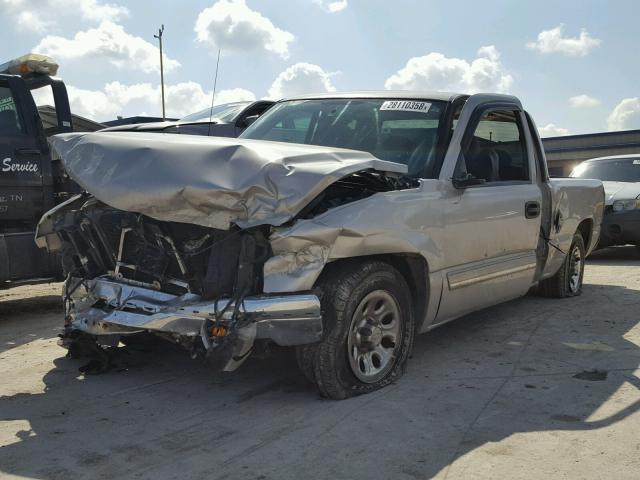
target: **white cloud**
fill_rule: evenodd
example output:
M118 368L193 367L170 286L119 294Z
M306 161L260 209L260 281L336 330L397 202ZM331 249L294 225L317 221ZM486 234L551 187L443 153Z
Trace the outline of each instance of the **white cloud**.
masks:
M595 107L601 104L600 100L596 98L583 94L575 96L569 98L569 103L570 107L575 108L588 108Z
M313 0L313 3L317 4L330 13L336 13L342 11L347 8L348 4L348 0L338 0L334 1L320 0Z
M116 81L106 84L103 90L89 90L67 86L72 113L99 121L114 120L118 115L126 117L147 114L161 116L161 91L159 86L145 83L127 85ZM167 116L179 118L210 106L211 98L211 92L204 91L201 85L195 82L183 82L177 84L165 86L165 93ZM215 105L242 100L255 100L255 95L250 91L239 88L217 91Z
M551 122L545 126L537 128L541 137L549 137L562 136L569 135L569 130L565 128L557 126Z
M336 90L331 81L331 74L324 71L320 66L308 63L298 63L289 67L278 75L269 90L268 94L269 98L276 99L309 93L313 93L332 92Z
M14 18L17 29L43 33L57 25L57 21L62 17L78 17L83 20L92 22L111 21L116 21L130 14L126 7L115 4L101 2L97 0L0 0L0 6L3 10L3 14L7 14Z
M146 73L159 72L159 51L157 47L144 39L125 32L122 26L109 21L103 21L98 27L78 32L71 39L52 35L45 36L33 50L39 53L49 55L59 60L78 60L91 59L105 61L120 69L140 70ZM163 56L165 71L170 71L175 69L181 64L165 55Z
M43 33L54 24L51 21L42 19L40 15L35 12L27 10L23 10L15 15L15 20L17 29L23 31L32 31L38 33Z
M245 0L220 0L212 6L201 11L196 21L195 29L198 41L223 50L245 51L250 50L265 50L276 54L286 59L289 55L288 44L294 40L294 36L289 32L276 27L271 20L256 11L252 10L246 5Z
M552 53L559 53L570 56L586 56L594 48L601 44L601 40L591 37L587 30L582 28L579 37L563 37L564 24L561 24L556 27L539 33L536 41L527 43L527 48L547 54Z
M385 89L414 90L461 91L466 93L489 92L508 92L513 82L513 77L506 72L500 60L500 54L494 46L484 46L477 51L477 58L470 62L463 59L448 57L440 53L432 52L425 56L410 58L405 66L385 81Z
M607 122L609 131L636 129L640 129L640 98L637 97L624 99L617 105L608 117Z
M216 92L215 101L215 105L217 105L234 102L241 101L253 101L256 99L255 95L251 91L241 88L234 88L232 89L227 89ZM210 94L208 94L209 100L210 102Z

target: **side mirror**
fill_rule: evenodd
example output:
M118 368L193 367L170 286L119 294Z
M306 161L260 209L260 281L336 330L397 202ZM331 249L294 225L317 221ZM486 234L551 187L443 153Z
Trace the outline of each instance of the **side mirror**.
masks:
M242 128L246 128L250 126L252 124L258 119L260 115L253 115L245 117L240 123L239 121L239 127Z
M455 189L464 189L471 186L481 185L486 183L485 179L475 177L470 174L466 174L465 176L457 177L452 178L452 183Z

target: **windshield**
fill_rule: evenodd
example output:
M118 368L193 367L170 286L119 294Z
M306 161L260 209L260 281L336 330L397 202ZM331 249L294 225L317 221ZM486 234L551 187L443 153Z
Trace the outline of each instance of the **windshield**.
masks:
M209 122L209 119L216 123L228 123L234 120L234 118L251 102L237 102L218 105L212 108L208 108L189 115L182 118L177 122L181 123L186 123Z
M418 175L437 161L438 130L447 102L379 99L318 99L289 101L278 103L261 117L242 134L241 138L265 140L343 148L368 152L381 159L408 165L410 175Z
M603 161L585 162L577 166L571 174L571 177L581 178L598 179L604 181L633 182L640 182L640 157L635 158L629 158L610 161L609 160Z

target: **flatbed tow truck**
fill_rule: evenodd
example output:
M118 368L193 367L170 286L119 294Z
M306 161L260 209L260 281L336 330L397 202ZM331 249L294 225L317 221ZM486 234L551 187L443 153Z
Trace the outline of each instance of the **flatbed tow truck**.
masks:
M37 247L34 241L35 227L42 214L79 191L79 188L64 173L59 161L52 156L48 141L51 135L75 131L66 88L62 80L55 77L59 66L52 58L43 55L29 54L0 65L0 289L23 283L35 283L62 279L62 271L58 258ZM55 122L44 122L33 97L43 94L54 101Z

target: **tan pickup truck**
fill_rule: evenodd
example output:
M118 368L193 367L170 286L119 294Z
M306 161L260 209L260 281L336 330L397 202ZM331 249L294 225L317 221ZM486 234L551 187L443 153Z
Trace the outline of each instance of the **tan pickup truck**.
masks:
M585 257L596 247L603 213L604 193L601 181L581 179L551 180L535 125L516 97L490 94L469 95L388 91L308 96L280 101L236 139L121 132L58 135L51 142L69 174L86 192L44 215L37 234L38 245L60 252L67 277L64 295L66 311L64 344L72 348L79 343L94 345L96 351L152 333L207 359L213 368L233 370L265 342L295 347L300 368L325 396L338 399L375 390L396 380L404 369L416 335L468 313L524 295L533 287L551 298L580 295Z

